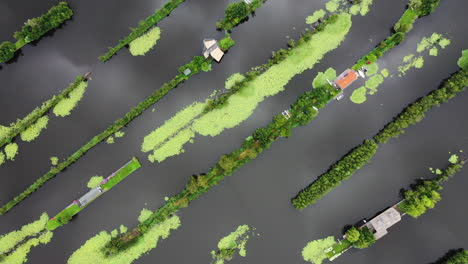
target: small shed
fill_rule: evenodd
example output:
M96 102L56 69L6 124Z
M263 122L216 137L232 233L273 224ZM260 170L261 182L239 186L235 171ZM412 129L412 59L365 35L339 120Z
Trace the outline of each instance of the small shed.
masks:
M183 72L185 76L187 76L191 74L191 70L188 68L186 68Z
M203 46L204 46L203 50L203 54L205 58L208 58L210 56L218 62L221 60L224 55L224 53L219 46L216 40L214 39L204 39L203 42Z

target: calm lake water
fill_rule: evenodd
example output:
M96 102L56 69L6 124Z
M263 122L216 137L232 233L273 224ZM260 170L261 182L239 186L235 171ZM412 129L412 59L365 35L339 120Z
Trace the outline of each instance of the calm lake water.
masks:
M349 94L362 83L353 84L344 100L330 103L311 124L294 130L291 138L278 140L271 148L180 212L182 226L136 263L210 263L210 250L216 248L218 240L243 223L255 227L260 236L249 240L246 258L237 257L228 263L303 263L301 249L310 241L333 235L339 237L344 226L372 216L399 200L398 191L421 177L431 177L428 167L443 168L450 154L462 149L468 152L468 93L461 94L447 104L429 112L425 120L407 130L405 134L381 147L371 163L314 205L300 212L291 207L290 199L349 150L378 131L410 102L432 90L457 69L456 61L468 43L465 12L468 2L461 0L443 0L434 14L418 20L405 42L379 60L380 68L388 68L392 75L365 104L357 105L349 101ZM384 39L405 8L406 0L376 0L367 16L353 18L353 27L342 46L329 54L313 69L294 78L283 92L264 101L250 118L240 125L214 138L200 137L186 148L186 153L159 164L150 164L140 149L143 137L194 100L203 100L216 89L223 89L225 79L233 73L246 71L265 62L274 50L285 47L287 37L296 38L305 27L305 17L326 4L324 0L269 0L250 20L235 29L232 35L237 43L213 71L195 76L170 93L154 106L155 112L147 111L123 130L127 134L112 145L102 143L6 215L0 217L0 234L6 233L34 220L44 211L52 216L85 191L90 176L110 174L133 156L139 157L143 167L93 203L70 223L56 231L51 244L33 249L28 257L30 263L65 263L69 256L87 240L102 230L112 230L122 224L133 228L141 208L156 209L164 203L164 197L174 195L184 187L190 175L205 172L224 154L234 149L257 128L270 122L272 116L289 107L301 93L311 88L311 82L317 73L333 66L339 73ZM155 49L143 57L132 57L126 49L103 65L96 59L130 31L138 22L163 4L164 0L114 1L71 0L75 14L74 19L34 46L26 45L16 62L0 66L0 124L5 125L23 116L68 85L78 75L92 70L93 75L84 98L68 118L51 118L47 129L32 143L20 143L18 158L0 167L0 203L4 204L50 168L49 157L65 158L175 75L177 68L201 53L203 38L223 36L214 26L229 1L209 0L200 1L188 0L175 10L171 16L161 22L162 35ZM374 246L365 250L351 250L333 262L340 264L431 264L451 248L468 247L468 213L466 209L468 178L466 168L446 185L442 193L443 199L435 208L416 220L407 217ZM12 40L12 34L28 19L46 11L54 1L3 0L0 4L0 40ZM415 52L417 42L434 32L444 33L453 42L436 57L425 56L425 66L400 78L396 70L405 55Z

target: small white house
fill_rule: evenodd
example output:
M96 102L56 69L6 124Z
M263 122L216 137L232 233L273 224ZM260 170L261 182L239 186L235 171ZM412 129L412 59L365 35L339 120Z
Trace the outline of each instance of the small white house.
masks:
M224 55L224 53L220 48L218 45L217 41L214 39L204 39L203 42L204 47L203 50L203 54L205 58L208 58L210 56L218 62L221 60Z

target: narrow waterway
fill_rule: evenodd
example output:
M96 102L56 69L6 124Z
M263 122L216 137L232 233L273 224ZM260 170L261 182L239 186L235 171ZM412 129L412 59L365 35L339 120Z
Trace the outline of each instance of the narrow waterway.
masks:
M441 81L457 70L456 61L468 43L465 13L468 2L461 0L443 0L435 13L417 21L405 42L379 60L380 68L388 68L394 76L385 80L378 92L361 105L350 102L349 95L360 83L353 84L343 100L330 103L311 124L294 129L290 139L280 139L268 150L180 212L182 226L136 263L209 263L218 241L241 224L252 225L261 236L249 240L246 258L236 257L230 263L303 263L301 249L310 241L332 235L339 236L344 226L369 217L398 201L399 190L421 177L431 177L428 167L444 167L450 154L463 148L468 153L468 92L427 113L426 119L407 130L405 134L380 148L372 162L317 203L300 212L292 207L290 199L353 147L374 134L407 104L437 87ZM144 136L191 102L205 99L216 89L223 89L225 79L233 73L246 71L265 62L273 51L286 46L287 37L296 38L305 27L305 17L325 5L325 0L269 0L253 17L233 30L232 36L237 43L211 71L194 76L154 105L155 111L147 111L124 129L126 135L112 144L101 143L6 215L0 217L0 235L37 219L44 210L52 216L86 192L86 182L94 175L107 176L136 155L144 166L91 204L70 223L56 230L50 244L32 249L28 263L65 263L69 256L88 239L103 230L111 230L123 224L133 228L141 208L156 209L164 203L164 197L176 194L184 187L190 175L205 172L224 154L234 149L257 128L270 122L271 117L289 107L302 92L312 88L311 83L317 72L332 67L341 72L388 35L392 26L405 9L406 0L375 0L367 17L353 17L353 26L342 46L329 54L313 69L293 79L282 93L265 100L248 120L214 138L201 137L187 147L185 153L159 164L150 164L140 149ZM165 0L116 1L71 0L70 4L75 11L74 19L34 46L26 45L16 62L0 66L0 124L5 125L22 117L73 81L76 76L92 70L93 75L83 99L68 118L53 117L39 138L30 143L19 142L19 154L15 161L0 165L0 203L4 204L48 170L50 156L65 158L89 139L100 132L176 74L177 68L201 53L203 37L219 38L224 34L215 30L215 22L221 18L228 1L206 0L202 1L188 0L159 24L162 34L156 48L143 57L133 57L124 49L104 65L96 58L124 37L138 22L163 4ZM374 246L365 250L351 250L333 262L351 264L425 264L433 262L449 249L468 246L467 210L463 210L468 199L468 177L466 168L446 184L437 207L416 220L407 217ZM12 40L12 34L28 19L46 11L53 3L49 1L4 0L0 4L0 40ZM445 33L453 42L436 57L425 56L424 68L410 70L406 76L399 78L396 70L405 55L415 52L417 42L434 32Z

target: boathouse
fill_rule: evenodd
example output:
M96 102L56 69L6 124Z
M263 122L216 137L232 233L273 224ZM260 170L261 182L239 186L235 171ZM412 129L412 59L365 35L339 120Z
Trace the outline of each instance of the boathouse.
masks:
M216 40L214 39L204 39L203 42L204 47L203 50L203 54L205 58L208 58L210 56L218 62L221 60L224 55L224 53L220 48Z
M399 222L401 219L401 215L399 211L394 207L390 207L390 208L386 210L369 221L364 224L364 226L367 226L370 230L374 232L374 235L377 241L379 239L388 233L387 229Z

